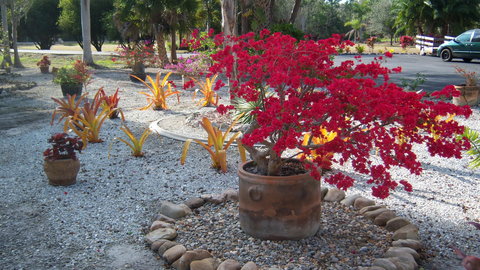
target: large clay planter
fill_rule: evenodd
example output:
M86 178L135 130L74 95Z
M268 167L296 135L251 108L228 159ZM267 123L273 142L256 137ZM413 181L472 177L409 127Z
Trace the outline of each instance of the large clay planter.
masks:
M40 66L39 68L41 72L41 73L46 74L50 73L49 72L49 66Z
M462 93L459 97L453 97L452 100L453 104L460 106L468 105L470 106L474 106L479 104L479 95L480 87L476 86L465 86L463 85L459 86L455 85L454 87Z
M133 82L140 83L142 82L141 80L146 81L145 80L147 75L145 74L147 73L130 73L129 76L131 81ZM138 79L142 79L140 80Z
M76 179L80 168L80 164L79 160L67 159L62 159L58 160L51 161L47 160L44 161L44 170L48 178L50 185L59 186L68 186L76 183Z
M244 170L246 164L251 164L252 161L241 164L238 171L239 179L239 215L241 228L248 234L256 238L274 240L296 240L306 238L315 235L320 226L321 210L321 189L320 182L312 178L308 173L299 175L287 176L266 176L250 173Z
M61 86L62 93L64 97L67 97L67 95L74 96L72 95L77 95L75 96L80 97L82 93L83 85L84 84L63 84L59 85Z

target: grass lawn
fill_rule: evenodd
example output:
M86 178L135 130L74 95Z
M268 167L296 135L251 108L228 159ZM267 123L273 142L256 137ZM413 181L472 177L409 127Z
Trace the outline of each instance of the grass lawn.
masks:
M70 64L76 60L81 60L83 55L55 55L45 54L48 55L51 62L51 67L60 67L65 66ZM104 56L94 55L93 57L96 64L103 66L107 68L122 68L126 66L119 61L115 62L111 61L111 56ZM20 59L22 63L25 67L33 68L37 67L36 63L42 58L42 54L26 53L20 53ZM0 63L4 58L0 56ZM11 56L13 57L13 53Z

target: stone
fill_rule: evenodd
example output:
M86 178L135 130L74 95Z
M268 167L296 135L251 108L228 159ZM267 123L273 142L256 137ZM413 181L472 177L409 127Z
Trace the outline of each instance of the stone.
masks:
M373 206L375 205L375 201L372 200L364 197L359 197L354 201L353 205L355 209L361 209L368 206Z
M369 267L360 267L359 270L385 270L385 268L377 266L373 266Z
M380 208L372 211L366 212L363 214L365 217L373 220L378 216L384 212L389 211L391 211L385 208Z
M169 249L177 245L180 245L176 242L170 241L168 241L166 242L158 248L157 252L160 256L164 256L162 255Z
M390 210L387 210L376 217L374 221L374 224L380 226L385 226L388 221L396 217L396 216L394 212Z
M226 197L224 198L228 201L238 202L239 200L239 191L237 190L232 189L228 189L224 191L222 195Z
M390 260L386 258L378 258L380 259L375 259L372 265L373 266L377 266L382 268L386 270L399 270L395 264Z
M171 266L178 270L186 270L190 269L190 265L193 261L207 259L205 258L210 258L213 256L206 250L198 249L196 250L188 251L184 254L176 261Z
M200 207L204 205L205 204L205 200L201 198L197 197L193 197L185 201L184 204L188 206L191 209L195 209Z
M406 239L418 240L420 239L418 233L418 227L412 224L409 224L395 231L392 238L393 240Z
M367 212L376 210L382 208L386 208L386 206L380 205L370 205L372 206L367 206L363 208L362 208L359 210L359 214L363 215L363 214Z
M336 188L332 188L331 190L330 188L324 198L324 201L333 202L340 201L344 199L345 197L345 192L342 190Z
M328 188L325 187L321 187L321 198L323 202L324 198L328 192Z
M243 266L241 269L242 270L257 270L259 269L257 265L254 262L250 261L248 262L244 265Z
M171 240L176 238L177 234L176 230L175 230L171 228L160 228L158 229L153 231L149 233L145 236L145 240L150 244L158 240L163 239Z
M388 259L393 263L394 263L397 268L397 270L416 270L418 269L418 265L415 261L413 257L410 255L406 256L398 257L392 257Z
M216 259L214 258L204 258L206 259L192 261L190 265L190 270L216 270L218 266L218 263Z
M402 239L400 240L394 241L392 242L392 246L397 247L408 247L412 249L417 251L423 248L422 242L421 242L417 240L406 239Z
M385 227L388 231L395 231L407 225L411 224L410 221L404 218L400 217L396 217L388 221Z
M164 244L166 242L170 240L163 239L159 239L161 240L157 240L151 244L151 247L150 247L152 251L157 252L160 246Z
M174 224L165 222L163 221L155 220L150 227L150 231L152 231L156 230L160 228L170 228L174 229Z
M175 245L164 252L163 256L162 256L167 263L170 264L177 260L178 259L186 252L186 248L182 245Z
M355 194L348 196L340 202L342 204L346 206L352 206L356 199L357 199L362 196L359 194Z
M156 218L156 220L165 222L173 224L175 224L175 219L173 219L162 214L158 214Z
M221 193L223 194L206 194L201 196L201 198L208 202L214 203L215 204L219 204L225 201L226 197L225 198L225 194Z
M420 258L420 255L413 249L406 247L390 247L384 255L384 257L403 257L400 255L406 254L410 254L417 262Z
M178 219L183 217L191 213L192 212L190 208L187 205L183 204L175 204L167 201L163 201L161 204L160 209L160 213L166 216L174 219Z
M224 261L218 266L217 270L240 270L241 268L241 266L239 262L235 260L231 259L228 259Z

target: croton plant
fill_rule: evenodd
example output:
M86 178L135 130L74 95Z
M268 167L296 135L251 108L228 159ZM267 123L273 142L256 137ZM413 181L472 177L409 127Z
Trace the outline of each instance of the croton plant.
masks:
M352 44L343 43L340 36L335 35L331 38L317 41L311 40L298 41L290 36L263 30L258 37L251 33L237 37L215 37L217 45L224 44L224 48L212 56L214 64L210 69L211 74L224 73L230 78L232 95L260 104L252 112L254 120L242 138L242 143L252 158L259 174L268 175L281 175L283 165L289 158L298 157L302 160L311 157L312 162L304 165L313 177L319 180L321 176L318 169L325 163L325 157L329 157L329 161L340 165L350 162L356 172L366 175L374 196L385 199L400 183L407 192L412 190L411 184L405 179L393 179L391 171L399 167L407 168L412 174L420 174L423 170L412 148L416 144L425 144L431 155L460 158L461 151L470 148L466 139L456 139L465 130L452 116L470 117L471 111L468 106L461 107L442 101L436 102L423 98L423 94L406 91L389 81L389 73L401 72L401 68L389 69L381 65L386 57L393 57L389 52L370 62L364 62L360 59L346 61L335 65L333 59L341 47ZM356 180L340 172L328 175L325 181L345 190L353 185ZM447 87L431 96L458 94L453 87ZM289 156L287 150L300 150ZM220 106L219 111L224 111L226 106ZM222 85L218 83L215 88L219 89Z

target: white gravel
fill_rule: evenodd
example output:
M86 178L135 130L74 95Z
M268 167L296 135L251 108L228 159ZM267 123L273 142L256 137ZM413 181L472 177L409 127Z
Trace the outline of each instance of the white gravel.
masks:
M1 93L0 98L0 108L22 105L39 113L44 113L45 117L14 128L0 130L1 145L0 172L0 269L163 269L164 265L145 246L143 241L144 229L151 221L160 200L178 202L203 193L214 193L237 187L236 170L238 157L233 147L229 153L229 173L221 174L210 168L210 159L206 152L197 145L192 144L185 167L179 164L182 142L153 135L146 141L144 158L133 158L126 146L113 138L123 135L119 128L120 120L106 121L100 136L106 141L99 144L91 144L79 156L82 167L75 185L68 187L55 187L48 185L44 174L42 153L48 146L47 139L53 133L61 131L61 125L50 125L50 112L55 106L50 97L61 97L60 88L51 82L51 75L42 75L35 69L25 69L18 80L36 81L38 86L29 90ZM460 269L458 260L449 247L453 245L471 255L480 256L480 232L465 222L472 221L480 222L480 190L478 186L480 171L467 168L469 156L460 160L431 158L422 147L418 147L418 155L424 166L424 173L420 176L411 176L400 170L395 172L398 176L407 178L414 187L414 193L398 191L382 202L400 215L411 219L419 226L422 239L427 247L427 258L423 264L424 269ZM176 114L187 113L192 103L191 92L182 94L180 105L173 97L169 102L171 112L137 110L146 104L145 97L139 94L142 85L129 82L126 70L100 70L95 73L93 82L87 89L94 90L103 85L107 93L113 93L118 86L121 90L120 106L125 114L127 125L139 135L153 121ZM350 190L348 194L359 193L370 198L370 189L359 180L358 185ZM479 130L480 113L477 106L471 119L463 121L469 126ZM349 172L352 168L346 167L334 169Z

